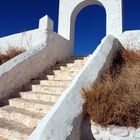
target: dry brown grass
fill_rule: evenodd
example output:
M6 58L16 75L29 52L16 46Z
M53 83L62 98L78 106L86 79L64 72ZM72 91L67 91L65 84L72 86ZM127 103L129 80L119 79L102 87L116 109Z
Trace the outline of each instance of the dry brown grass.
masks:
M12 47L10 48L4 53L0 53L0 65L4 63L18 55L24 52L26 50L24 48Z
M110 68L104 72L100 79L99 79L88 89L84 89L83 92L83 96L85 100L85 108L87 112L90 116L93 121L103 126L112 125L112 124L122 126L129 126L136 127L140 126L140 52L137 52L126 50L125 51L117 53L112 63L112 64L111 68Z

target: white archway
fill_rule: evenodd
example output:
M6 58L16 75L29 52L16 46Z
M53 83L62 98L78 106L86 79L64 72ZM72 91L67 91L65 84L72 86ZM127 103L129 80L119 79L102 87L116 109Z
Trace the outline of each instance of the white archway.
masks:
M60 35L69 40L73 43L74 28L75 24L75 20L77 15L80 11L80 10L89 5L96 4L102 5L105 8L106 12L106 35L111 34L116 36L122 33L123 29L121 28L123 27L122 20L122 0L60 0L59 9L59 17L58 32Z

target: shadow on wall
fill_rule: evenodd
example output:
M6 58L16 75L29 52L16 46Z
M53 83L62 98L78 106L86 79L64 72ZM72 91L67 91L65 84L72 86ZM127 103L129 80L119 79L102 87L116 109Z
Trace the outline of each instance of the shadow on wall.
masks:
M67 138L66 140L95 140L95 139L92 134L91 129L91 125L90 120L88 115L84 113L82 113L77 117L76 117L73 123L73 128L71 132Z
M95 140L95 139L92 134L91 129L91 125L90 121L89 116L85 114L83 118L83 120L81 126L81 135L80 140Z

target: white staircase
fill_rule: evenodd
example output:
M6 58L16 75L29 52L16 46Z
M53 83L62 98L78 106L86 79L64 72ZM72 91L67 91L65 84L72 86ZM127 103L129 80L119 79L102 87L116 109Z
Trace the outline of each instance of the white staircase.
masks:
M88 57L73 57L63 62L59 63L57 63L52 69L48 70L47 69L47 74L42 77L44 78L33 80L31 82L31 86L30 84L31 89L30 91L26 91L22 92L19 93L20 97L9 99L9 105L4 106L0 108L0 140L27 140L29 136L36 127L41 118L47 114L56 102L59 97L61 96L62 92L66 89L77 73L78 72L80 71Z

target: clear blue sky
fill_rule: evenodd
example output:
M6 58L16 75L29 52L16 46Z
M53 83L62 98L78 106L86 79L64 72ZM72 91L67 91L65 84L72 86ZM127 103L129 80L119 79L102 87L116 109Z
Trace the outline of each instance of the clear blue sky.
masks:
M57 31L58 20L58 16L59 0L0 0L0 37L6 36L12 34L20 32L27 30L34 29L38 27L38 22L39 18L40 18L47 14L54 20L55 24L55 31ZM101 40L105 35L106 19L106 15L103 7L98 6L94 5L92 5L85 8L79 13L77 18L75 28L76 26L75 33L75 42L74 53L77 55L92 53L93 51L100 42ZM124 2L123 6L124 20L124 31L127 30L133 30L140 29L140 0L123 0ZM87 34L86 36L84 35Z

